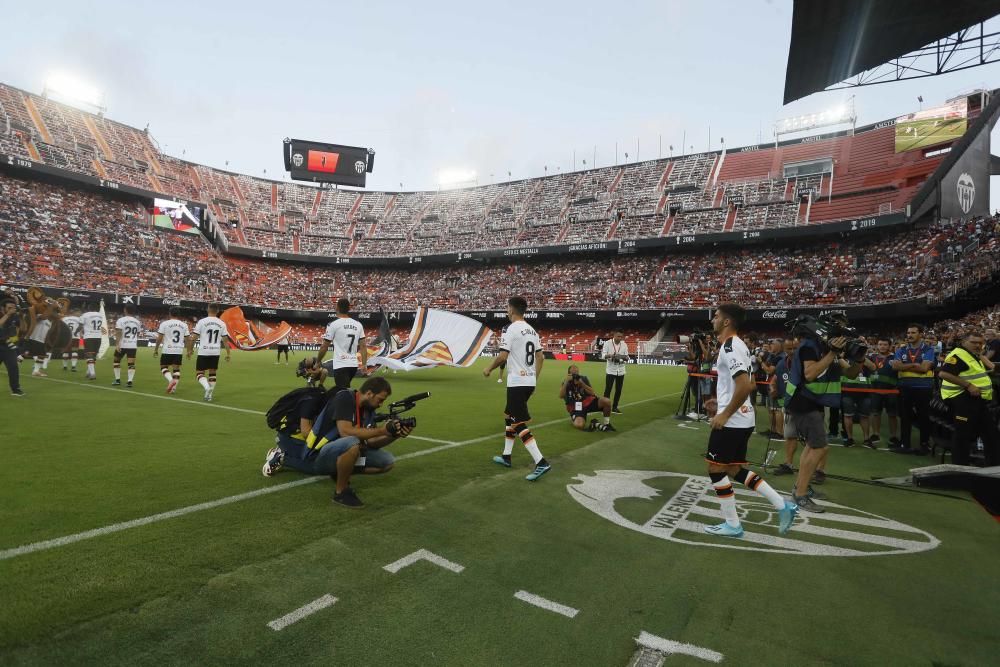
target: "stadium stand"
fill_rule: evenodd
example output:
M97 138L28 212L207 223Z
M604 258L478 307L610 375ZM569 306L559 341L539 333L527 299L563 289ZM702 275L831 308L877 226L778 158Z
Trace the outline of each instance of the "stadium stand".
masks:
M310 185L274 181L191 163L163 154L149 133L0 83L0 151L97 178L108 179L175 198L204 202L223 222L238 221L235 226L223 225L228 243L254 248L290 252L367 256L445 253L468 248L492 248L692 234L822 223L902 210L944 157L918 150L895 154L893 128L874 125L849 134L780 146L756 146L721 152L688 155L493 185L435 192L363 192L319 189ZM785 177L785 167L812 161L829 165L823 173Z
M997 270L1000 230L993 219L935 224L892 239L892 252L886 252L886 237L830 242L819 248L789 246L719 249L710 255L698 251L551 262L536 260L505 264L376 269L319 266L230 257L219 254L202 237L154 230L147 211L133 199L116 199L74 187L23 179L0 172L0 229L9 249L0 259L0 278L9 282L215 300L272 307L328 308L338 295L349 293L358 309L411 308L418 303L458 309L503 309L505 293L522 292L551 308L608 308L707 307L726 297L747 305L846 304L889 302L904 294L938 299L951 285ZM247 235L256 242L291 247L288 234L248 228ZM407 243L405 238L375 237L388 253L391 244ZM302 236L303 243L322 243L325 237ZM342 249L348 239L336 239ZM539 229L558 230L558 224Z

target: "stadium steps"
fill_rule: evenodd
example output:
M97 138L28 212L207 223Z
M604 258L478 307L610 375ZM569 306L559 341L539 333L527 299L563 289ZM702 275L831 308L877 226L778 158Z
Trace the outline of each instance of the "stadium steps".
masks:
M54 143L51 135L40 113L35 105L33 100L28 96L22 96L26 108L43 142L49 144Z
M613 194L618 187L624 175L624 167L620 167L618 171L608 190L608 194Z
M320 188L317 190L310 213L310 217L315 218L318 216L318 212L321 205L324 190Z
M726 220L723 228L723 232L728 232L732 231L734 226L737 215L738 209L734 206L730 206L728 210Z
M108 177L107 173L103 165L99 160L95 158L91 161L94 171L98 174L101 179L107 179Z
M669 178L670 174L673 171L674 163L672 159L670 162L668 162L657 184L656 189L662 192L665 188Z
M103 153L105 159L114 161L115 157L113 151L100 130L89 115L82 115L84 124Z
M241 207L247 206L247 199L234 175L230 174L227 177L231 185Z
M163 185L158 178L155 172L151 169L145 171L145 174L147 179L150 183L154 192L165 192L166 190Z
M666 219L664 225L659 234L660 237L668 236L674 222L674 215L669 215Z
M363 193L359 193L356 198L351 208L346 216L348 220L351 220L357 212L360 207L363 197Z

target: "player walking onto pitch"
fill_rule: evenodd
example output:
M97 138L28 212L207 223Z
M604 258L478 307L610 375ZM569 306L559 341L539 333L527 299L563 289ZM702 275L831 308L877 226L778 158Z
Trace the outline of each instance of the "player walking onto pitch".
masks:
M168 310L169 319L165 320L159 325L157 340L154 349L154 356L158 355L162 344L163 353L160 357L161 373L168 383L166 393L171 394L175 392L180 380L180 369L185 348L185 341L189 334L189 328L187 323L177 318L177 311L174 307Z
M711 418L711 430L706 457L710 479L718 497L725 522L718 525L705 527L705 532L716 536L741 537L744 532L738 517L731 477L765 498L779 511L779 534L785 534L791 526L797 509L796 504L785 501L761 476L745 468L748 441L755 428L755 412L749 398L753 384L750 374L751 363L749 350L737 333L746 316L745 310L737 304L728 303L718 306L712 319L713 331L720 343L717 361L718 376L717 399L710 399L705 406Z
M218 305L210 304L207 308L208 316L199 320L196 324L187 343L187 357L191 358L194 340L199 341L199 351L196 364L196 378L205 390L204 400L208 402L213 400L216 383L216 377L223 340L229 336L225 323L217 317L218 313ZM226 362L231 360L230 346L226 346Z
M525 478L533 482L552 467L540 452L535 439L526 424L531 420L527 403L534 391L543 365L543 354L538 333L523 319L528 305L523 297L513 296L508 301L508 316L511 322L501 340L499 354L483 372L484 377L489 377L494 368L507 363L507 400L505 410L505 436L503 454L492 459L496 463L510 468L515 435L519 437L536 464L534 470Z
M88 380L96 380L96 358L101 346L101 340L108 332L102 316L99 312L90 310L80 315L80 325L84 338L84 345L87 367L86 376Z
M68 315L62 318L63 323L69 328L71 336L70 341L62 352L62 368L65 372L71 365L72 373L77 371L79 340L81 336L81 322L78 308L71 308Z
M113 367L114 377L113 386L121 386L121 370L120 363L122 358L127 358L127 387L132 387L135 373L135 365L138 337L143 328L141 322L134 316L135 308L130 305L124 305L124 315L116 321L116 346Z
M336 307L337 317L328 326L322 337L322 342L317 354L317 363L321 363L332 342L333 348L332 359L327 367L333 377L335 386L342 389L349 388L351 382L359 370L358 352L361 356L360 367L363 372L367 364L367 349L363 325L349 316L350 302L348 298L339 298Z

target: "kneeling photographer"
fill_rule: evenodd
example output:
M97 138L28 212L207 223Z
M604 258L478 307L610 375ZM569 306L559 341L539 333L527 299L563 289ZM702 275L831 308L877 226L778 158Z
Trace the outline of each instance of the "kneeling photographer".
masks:
M568 374L561 384L559 391L559 398L564 400L567 411L570 415L571 422L575 428L582 430L599 431L612 431L616 430L610 423L610 418L612 411L612 404L610 398L597 396L587 377L580 374L579 367L575 365L571 365L568 370ZM588 428L586 421L589 412L603 412L603 424L599 424L596 419L592 420Z
M305 454L301 457L290 456L286 450L284 465L308 474L334 476L337 482L333 502L352 508L360 508L364 505L348 484L353 473L374 474L385 473L392 469L395 458L384 448L398 439L407 437L415 426L415 419L400 418L395 411L387 417L375 413L391 393L391 387L385 378L377 377L366 380L359 390L345 389L336 392L318 415L304 439ZM406 404L401 411L412 407L414 401L427 396L423 395L399 402ZM384 426L377 423L384 420Z
M839 408L841 404L841 377L856 378L861 368L861 361L867 353L867 347L856 338L854 330L848 327L846 316L832 315L818 318L802 315L789 323L791 333L798 336L801 341L789 365L785 389L786 401L786 438L805 438L807 447L800 457L800 466L792 498L801 510L820 513L826 511L812 501L810 482L817 467L824 463L828 452L828 445L823 408Z

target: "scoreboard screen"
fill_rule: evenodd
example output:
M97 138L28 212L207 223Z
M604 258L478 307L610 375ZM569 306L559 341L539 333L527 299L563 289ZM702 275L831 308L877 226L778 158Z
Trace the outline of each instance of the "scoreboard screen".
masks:
M374 162L374 153L372 149L293 139L285 139L284 144L284 157L285 167L293 180L331 183L352 186L365 187L366 175L372 171Z

